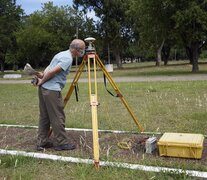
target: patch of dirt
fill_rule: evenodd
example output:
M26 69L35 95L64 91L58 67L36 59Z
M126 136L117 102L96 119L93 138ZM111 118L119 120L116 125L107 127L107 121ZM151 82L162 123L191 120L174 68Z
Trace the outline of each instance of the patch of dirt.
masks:
M152 161L154 165L156 161L159 164L168 165L172 163L176 164L194 164L207 166L207 141L205 138L204 144L204 148L201 160L181 158L165 157L160 157L157 149L151 154L145 153L145 141L149 136L145 135L135 134L126 134L104 133L99 133L100 156L100 160L107 161L105 160L133 163L147 162L149 165ZM17 150L32 152L36 152L36 145L37 129L12 128L0 127L0 149ZM74 131L67 131L70 143L74 144L76 145L76 149L72 151L55 151L51 148L52 149L45 149L44 153L51 154L66 156L77 157L89 159L93 159L93 155L92 132ZM124 142L131 146L128 148L123 148L127 146L124 143L120 148L120 143ZM51 135L51 139L53 138ZM157 137L158 139L161 137Z

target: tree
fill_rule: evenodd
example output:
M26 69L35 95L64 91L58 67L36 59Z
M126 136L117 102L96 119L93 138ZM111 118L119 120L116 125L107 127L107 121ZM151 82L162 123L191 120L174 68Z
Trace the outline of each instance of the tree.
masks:
M159 65L161 58L161 49L163 48L164 42L168 41L168 45L172 46L172 42L176 45L182 46L186 48L186 51L192 65L192 71L195 72L199 70L198 65L198 61L199 55L207 39L207 0L190 0L186 1L178 0L156 0L158 1L150 0L133 0L130 8L131 12L137 20L136 23L139 30L140 37L141 41L140 43L143 47L153 51L153 50L157 50L157 64Z
M152 52L156 54L157 58L156 59L156 65L159 66L162 59L161 53L164 45L166 41L168 41L171 37L172 21L169 17L171 16L172 10L171 4L172 3L167 0L155 0L157 1L151 0L133 0L130 6L130 11L131 15L134 19L135 25L136 23L135 30L136 31L138 31L140 36L140 45L143 49L147 49Z
M4 71L5 61L6 54L10 51L16 50L13 48L16 44L14 33L18 28L20 24L21 17L23 14L23 10L19 7L21 6L16 6L16 0L1 0L0 3L0 25L1 23L0 30L0 64L2 73Z
M181 40L181 44L185 47L186 47L186 52L189 58L192 65L192 72L195 72L199 70L198 63L198 59L201 52L202 48L206 43L207 39L207 1L205 0L194 0L184 1L179 0L175 1L172 1L177 10L173 17L173 19L175 23L175 27L176 37Z
M45 3L41 11L37 11L25 19L23 28L16 33L18 46L19 46L18 52L18 56L21 61L30 63L36 67L41 65L42 66L47 65L55 53L64 49L68 49L69 44L71 40L75 38L76 34L76 16L75 11L72 7L64 6L60 7L54 6L52 2L48 2L50 3ZM81 16L79 19L80 26L86 26L84 20ZM80 38L84 33L84 29L80 31ZM91 22L87 22L88 25Z
M127 10L129 6L129 2L124 0L103 0L105 1L99 0L95 1L91 0L73 0L74 4L82 6L84 11L87 12L88 8L89 10L93 9L96 15L100 20L97 24L97 29L100 36L101 37L98 37L103 39L103 45L104 49L108 49L109 46L110 48L113 53L115 57L118 68L122 68L121 58L121 54L127 44L124 38L128 38L128 31L130 31L129 25L130 25L126 20L126 10Z
M52 40L53 36L45 30L42 28L38 26L34 26L30 25L27 27L22 29L16 33L18 48L17 54L17 58L18 58L20 63L29 63L35 67L38 67L41 63L43 64L48 62L49 60L50 59L46 59L50 57L50 45L49 45ZM34 18L36 18L33 14L30 18L30 20Z

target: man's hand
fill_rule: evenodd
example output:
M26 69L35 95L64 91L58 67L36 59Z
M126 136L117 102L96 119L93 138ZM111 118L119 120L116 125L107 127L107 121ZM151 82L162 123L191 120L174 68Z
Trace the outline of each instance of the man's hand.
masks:
M38 78L36 76L32 78L31 83L33 86L37 86L38 82Z
M37 86L41 86L43 84L47 81L54 77L56 73L57 75L59 73L63 70L62 69L61 67L57 65L57 66L50 70L48 70L45 72L39 75L41 76L38 77L38 81Z
M38 78L42 79L44 75L42 72L36 72L36 74L35 74Z
M42 79L38 78L37 84L35 85L39 86L43 85L42 84L41 80L42 82Z

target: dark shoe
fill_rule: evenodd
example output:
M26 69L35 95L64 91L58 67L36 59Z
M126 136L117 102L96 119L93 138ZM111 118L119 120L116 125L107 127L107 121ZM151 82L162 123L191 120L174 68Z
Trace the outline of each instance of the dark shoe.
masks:
M42 151L47 148L52 148L53 147L53 143L51 142L47 142L46 144L39 146L39 144L36 148L37 151Z
M55 146L54 149L58 151L65 150L72 150L76 148L75 145L71 144L62 144L64 145Z

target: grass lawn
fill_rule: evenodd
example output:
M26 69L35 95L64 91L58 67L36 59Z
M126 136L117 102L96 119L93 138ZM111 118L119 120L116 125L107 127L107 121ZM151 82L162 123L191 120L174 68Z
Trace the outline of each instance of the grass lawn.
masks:
M122 93L133 111L146 131L157 131L164 132L168 131L179 132L187 132L207 134L206 130L207 126L206 122L207 116L206 110L207 108L207 92L206 94L207 85L206 81L177 81L175 82L157 82L123 83L117 83L118 87L121 89ZM1 93L0 102L0 123L13 124L36 125L38 124L38 104L37 89L29 84L1 84L0 93ZM126 109L123 105L119 98L113 97L107 93L103 84L98 82L98 99L100 104L98 107L98 111L99 129L137 130L137 127ZM79 102L76 102L74 93L65 108L66 116L66 127L87 128L91 128L91 116L88 93L88 87L87 83L79 83ZM63 91L63 96L65 95L68 89L68 84Z
M0 175L1 179L11 179L18 180L22 179L27 180L38 180L42 179L47 180L67 179L82 180L86 180L90 179L95 180L107 180L105 179L114 180L120 180L128 179L132 180L135 179L144 180L148 179L165 180L174 179L179 180L188 179L194 179L183 173L170 173L172 172L164 173L165 172L158 173L141 171L135 170L131 170L119 168L105 167L100 168L98 171L91 165L79 164L74 164L63 162L58 161L40 160L24 157L6 156L1 157L0 171Z
M182 132L207 134L207 125L206 121L207 117L207 81L177 81L175 82L155 82L117 83L118 86L131 108L146 131L161 132ZM0 176L4 179L97 179L175 179L191 179L184 174L164 173L153 173L106 167L102 168L97 172L91 165L72 164L60 162L46 161L22 157L0 156ZM37 89L29 84L0 84L0 124L10 124L33 125L38 125L38 104ZM103 83L98 83L98 100L100 104L98 108L98 115L99 129L111 129L137 131L137 127L121 102L120 99L110 96L105 89ZM79 83L79 102L76 102L74 92L65 109L66 117L66 127L85 128L91 128L91 116L88 93L88 83ZM185 64L180 66L172 65L165 68L163 67L159 68L143 65L143 67L132 67L127 64L124 70L115 70L111 76L169 75L189 74L191 67ZM200 66L201 74L207 72L207 66L204 64ZM65 96L69 87L68 83L62 93ZM162 166L162 162L154 162L153 160L152 165L157 165ZM191 167L195 164L188 164L185 168ZM202 166L198 169L205 170ZM109 85L109 90L113 90Z
M114 69L113 73L112 71L112 75L113 77L134 76L150 76L165 75L169 76L174 75L192 75L192 67L187 60L182 60L178 61L169 61L167 66L162 65L158 67L155 67L155 62L149 62L135 63L123 64L123 68L118 70L116 64L113 65ZM206 59L202 60L199 60L199 72L193 73L196 74L206 74L207 72L207 64ZM22 78L20 79L31 79L31 77L27 75L26 76L21 68L20 70L19 70L15 72L7 72L1 73L0 71L0 79L2 79L4 74L7 73L7 74L18 73L22 74ZM73 66L72 65L71 72L69 78L72 78L75 74L77 67ZM80 77L87 78L88 73L85 73L86 69L86 67ZM102 72L99 67L98 70L97 74L99 77L103 77ZM43 71L43 69L39 69L39 71Z

